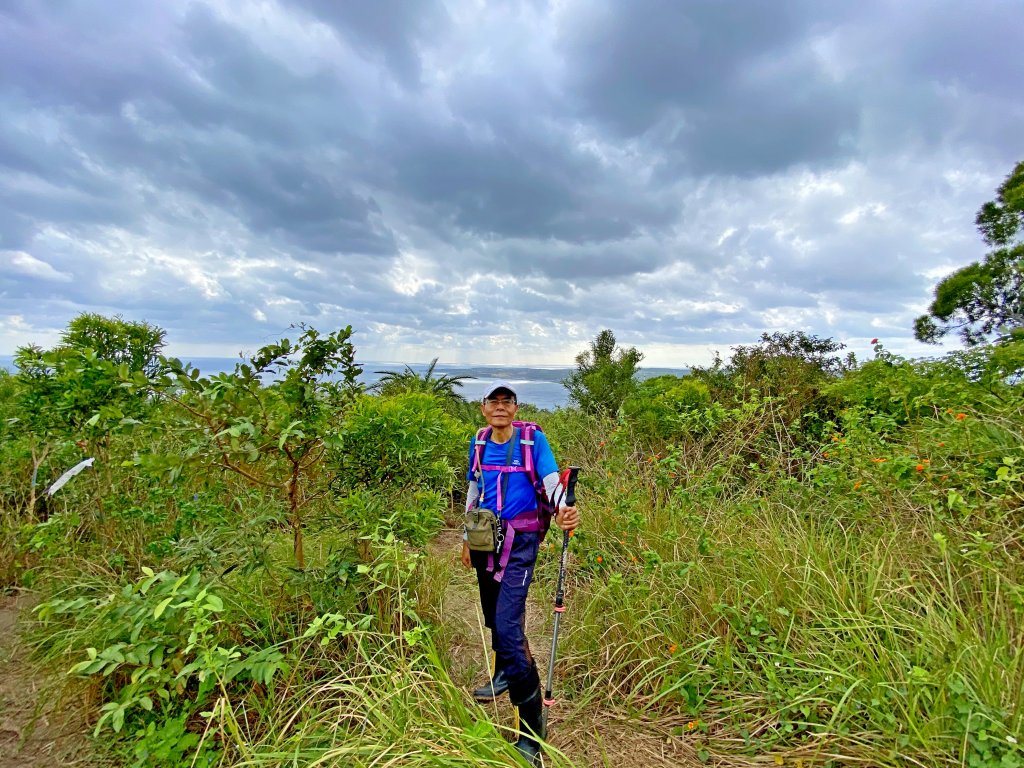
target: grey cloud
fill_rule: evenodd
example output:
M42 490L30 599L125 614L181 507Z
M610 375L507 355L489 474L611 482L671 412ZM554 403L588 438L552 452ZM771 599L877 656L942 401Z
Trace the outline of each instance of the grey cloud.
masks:
M34 327L62 327L77 310L129 311L166 327L176 339L256 347L297 321L384 329L398 343L455 350L492 351L490 342L532 322L586 339L603 326L629 338L670 343L751 342L767 325L791 318L815 332L847 337L911 314L905 307L928 300L934 269L978 257L972 214L1017 159L1024 107L1013 3L943 4L932 14L917 4L658 2L499 3L482 10L473 4L270 2L263 11L288 22L270 33L232 3L42 3L10 1L0 12L0 249L19 249L75 279L64 284L8 271L0 283L0 311L24 316ZM882 204L885 213L843 223L855 209ZM542 354L545 342L526 338L514 343Z
M625 136L643 137L668 151L666 173L724 173L746 175L776 172L797 163L831 163L850 155L859 117L853 98L827 75L809 47L824 13L805 3L675 3L668 0L646 0L612 7L588 5L582 10L583 23L568 25L565 38L573 80L582 95L582 108Z
M335 2L331 0L297 0L297 5L332 26L348 43L372 58L380 58L391 72L396 74L401 81L410 86L418 85L421 71L420 39L438 33L448 15L443 3L432 0L378 0L372 3Z
M394 140L395 168L400 185L420 200L428 201L427 216L443 215L462 231L482 236L549 238L573 242L596 242L629 237L646 223L664 223L668 216L663 206L638 198L622 197L622 189L634 186L628 179L603 169L595 157L585 155L569 144L543 137L544 127L538 127L535 134L478 138L471 132L455 125L440 129L410 123L403 126Z
M571 76L584 107L621 132L631 135L641 134L657 123L666 109L711 99L742 70L743 60L784 45L808 25L794 4L762 3L742 4L721 3L710 0L683 4L665 0L643 0L630 4L581 3L563 32L564 45L575 68Z

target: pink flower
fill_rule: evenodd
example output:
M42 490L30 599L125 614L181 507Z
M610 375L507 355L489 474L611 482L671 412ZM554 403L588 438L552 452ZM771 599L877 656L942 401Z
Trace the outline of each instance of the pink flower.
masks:
M870 343L873 345L878 343L878 338L873 338Z

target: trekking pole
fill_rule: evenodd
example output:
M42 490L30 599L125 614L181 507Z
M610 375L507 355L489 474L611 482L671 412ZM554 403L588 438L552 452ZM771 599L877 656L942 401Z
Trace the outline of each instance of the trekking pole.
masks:
M555 702L552 693L553 674L556 658L560 618L565 609L564 604L564 587L566 572L570 531L563 531L563 539L559 571L554 608L554 620L552 644L548 667L545 693L543 702L545 707L543 720L545 733L541 736L546 739L547 708L552 706ZM572 466L566 472L564 502L566 506L575 506L575 488L579 467Z

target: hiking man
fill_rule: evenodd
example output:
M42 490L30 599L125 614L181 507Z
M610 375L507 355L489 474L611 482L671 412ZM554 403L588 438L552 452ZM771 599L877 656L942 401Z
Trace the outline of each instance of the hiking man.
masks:
M543 479L544 491L552 502L560 502L558 466L545 435L537 428L523 444L523 428L512 425L518 408L516 389L506 381L490 386L482 397L481 411L489 427L471 441L467 499L467 516L489 509L495 515L495 545L492 552L470 548L469 533L463 543L461 559L465 568L475 568L484 620L491 633L492 655L492 679L472 694L478 700L491 700L508 691L512 703L518 707L521 734L515 746L531 765L541 750L534 736L542 736L542 700L540 678L524 631L527 594L533 576L538 551L547 523L538 513L537 492L525 463L531 463L535 477ZM572 531L580 523L576 506L559 506L554 518L561 530Z

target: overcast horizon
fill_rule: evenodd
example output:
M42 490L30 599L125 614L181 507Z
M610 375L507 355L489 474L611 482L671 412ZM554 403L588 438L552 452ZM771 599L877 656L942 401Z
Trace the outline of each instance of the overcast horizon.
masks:
M973 216L1024 154L1024 0L976 2L780 2L539 0L343 3L328 0L140 2L6 0L0 14L0 355L28 343L51 345L72 317L86 311L152 322L167 331L168 355L232 357L282 337L298 322L326 331L352 324L359 359L568 367L603 327L644 353L646 367L690 367L768 332L796 330L836 338L863 360L876 336L892 351L919 357L940 351L913 341L912 320L926 309L937 280L987 253Z

